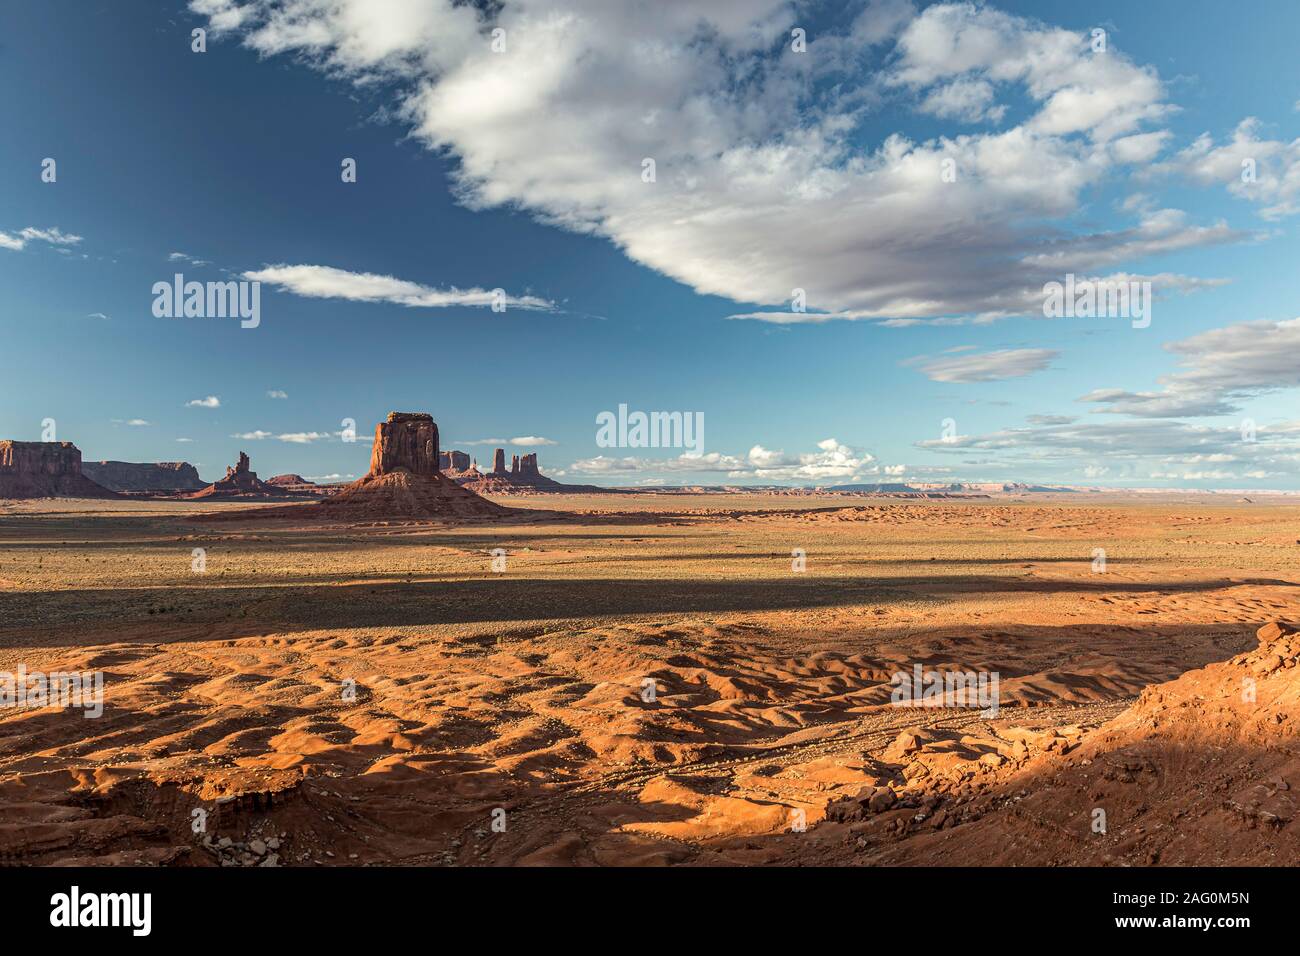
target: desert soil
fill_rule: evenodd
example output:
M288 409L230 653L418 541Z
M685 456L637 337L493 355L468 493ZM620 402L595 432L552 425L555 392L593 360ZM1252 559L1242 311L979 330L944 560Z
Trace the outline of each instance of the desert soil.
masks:
M1279 502L1093 499L955 500L622 495L497 498L523 513L458 522L243 521L251 503L51 501L0 503L0 671L103 671L105 713L89 720L77 709L0 708L0 861L248 865L1296 863L1299 858L1296 642L1266 646L1255 632L1270 621L1300 621L1300 507ZM915 666L1000 674L1000 713L892 706L890 675ZM1237 707L1236 685L1255 673L1259 696ZM213 510L230 513L219 523L192 520Z

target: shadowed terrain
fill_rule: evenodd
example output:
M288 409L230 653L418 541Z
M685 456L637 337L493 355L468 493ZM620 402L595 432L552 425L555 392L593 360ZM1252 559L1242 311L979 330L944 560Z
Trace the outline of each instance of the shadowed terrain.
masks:
M1054 761L1084 748L1145 689L1254 648L1263 622L1297 618L1296 507L1176 501L1149 502L812 500L807 510L764 496L562 497L502 502L523 510L495 523L241 521L246 505L223 505L220 526L192 520L214 506L174 502L29 502L0 508L0 669L102 671L105 710L0 709L0 852L11 861L263 865L435 863L945 862L925 841L968 833L991 863L1042 862L1043 837L1005 845L997 794L1064 786ZM891 675L915 667L999 674L1000 713L892 706ZM1113 849L1108 859L1080 846L1077 861L1157 863ZM1237 741L1251 767L1268 737ZM920 827L942 806L952 807L951 825ZM195 809L206 815L206 833L192 830ZM1053 860L1077 859L1057 840Z

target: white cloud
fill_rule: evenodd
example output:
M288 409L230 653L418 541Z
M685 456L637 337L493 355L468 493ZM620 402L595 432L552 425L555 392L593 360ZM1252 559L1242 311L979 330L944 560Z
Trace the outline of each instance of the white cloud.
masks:
M82 240L81 236L64 233L57 227L42 229L34 227L25 227L16 234L0 232L0 248L18 251L24 249L29 242L38 241L61 247L79 244Z
M283 390L273 389L266 392L267 397L274 399L287 399L288 397L287 393Z
M947 316L927 318L925 308L904 317L900 309L878 310L852 310L828 313L759 311L729 315L728 319L761 321L781 325L876 319L885 327L981 325L1011 315L1043 316L1043 281L1034 286L1027 286L1008 292L1000 298L986 300L989 311L969 316ZM1170 293L1182 295L1228 284L1227 279L1194 277L1174 273L1142 274L1116 272L1103 275L1078 275L1077 282L1086 281L1102 287L1149 283L1155 300L1166 299ZM1079 252L1064 255L1060 249L1039 254L1039 263L1031 268L1026 263L1024 275L1059 282L1070 268L1072 258L1081 263L1100 260L1107 256L1095 242L1085 239L1078 242ZM1137 247L1130 239L1131 231L1109 234L1123 237L1122 243Z
M703 292L776 307L804 288L812 311L766 321L817 322L820 315L916 321L970 314L987 318L1023 312L1057 270L1081 272L1088 263L1149 254L1141 236L1098 234L1074 249L1063 239L1086 191L1152 161L1164 146L1165 88L1154 69L1136 64L1115 47L1094 56L1082 34L967 3L934 4L920 13L901 0L869 4L847 34L815 36L812 55L798 57L785 42L801 11L779 0L742 0L713 6L581 0L505 0L501 4L387 3L375 14L372 0L253 0L242 7L222 0L194 0L191 7L262 55L293 54L362 85L394 79L403 91L396 111L428 147L454 157L456 195L470 207L520 207L548 224L608 238L633 259ZM318 266L276 266L259 274L300 294L430 305L458 304L467 293L439 291L385 276L356 275ZM999 122L1009 101L1029 105L1020 125L919 141L875 132L882 105L978 122ZM1225 229L1213 225L1162 237L1165 244L1229 242ZM507 52L492 53L487 31L496 25L506 29ZM656 182L642 182L642 160L656 161ZM956 182L940 178L947 159L956 162Z
M975 354L964 354L954 357L925 359L919 367L932 381L958 383L967 383L996 381L1025 376L1047 368L1052 360L1059 356L1059 352L1048 349L1014 349Z
M171 252L168 256L169 261L184 261L196 267L211 265L210 261L198 258L182 252Z
M1146 210L1136 227L1112 232L1078 236L1053 243L1049 249L1026 257L1026 265L1055 270L1060 274L1078 269L1108 268L1127 260L1139 259L1201 247L1215 246L1256 238L1250 234L1230 228L1222 221L1210 226L1187 225L1185 212L1175 209Z
M251 441L256 441L274 438L283 442L298 444L306 444L331 438L333 433L325 432L293 432L276 434L265 430L255 430L248 432L233 434L232 438Z
M977 463L970 455L994 453L999 457L979 460L985 465L994 464L1004 476L1020 470L1051 468L1067 476L1082 472L1086 477L1119 480L1215 481L1249 477L1263 471L1294 475L1300 462L1300 421L1276 422L1260 426L1253 441L1245 440L1239 423L1211 427L1164 419L1139 419L1006 429L975 435L965 435L949 441L937 438L915 442L918 448L966 459L967 466ZM1239 471L1198 466L1237 463Z
M840 443L832 438L819 442L815 452L792 455L754 445L744 458L717 453L699 455L687 453L673 458L655 459L631 456L620 458L601 456L574 462L568 470L578 474L587 474L711 472L722 473L728 478L777 482L782 481L818 481L831 478L851 478L875 468L873 455Z
M262 282L303 297L342 299L350 301L393 303L409 307L436 308L455 306L491 307L495 300L494 291L477 288L463 290L451 288L441 290L388 276L353 272L321 265L285 265L281 264L243 273L243 279ZM532 296L505 296L506 308L549 309L552 303Z
M1178 356L1183 371L1160 377L1161 391L1130 391L1114 388L1097 389L1081 397L1079 401L1104 405L1099 411L1147 417L1207 416L1233 414L1239 410L1238 401L1277 390L1300 387L1300 364L1295 357L1300 351L1300 318L1287 320L1243 322L1202 333L1187 339L1165 344L1164 348Z
M220 32L237 28L252 14L253 4L242 5L234 0L191 0L190 7L195 13L209 17L210 25L214 31Z
M40 229L32 227L27 227L20 231L20 237L26 241L40 241L57 245L72 245L79 244L82 240L82 236L66 234L56 227L45 229Z
M477 446L486 445L502 447L507 446L555 446L558 442L544 437L536 436L521 436L507 439L497 438L488 438L473 440L463 440L454 442L453 445Z
M673 458L651 459L630 456L618 458L599 455L593 458L575 461L567 470L577 474L607 474L625 472L655 471L664 472L728 472L745 467L745 460L712 452L704 455L684 454Z
M957 79L950 83L933 88L920 106L920 111L941 118L957 119L970 123L974 123L986 119L996 122L1001 121L1007 107L994 105L994 89L985 79Z
M215 408L220 407L220 401L218 396L210 395L204 398L191 400L186 403L186 407L192 407Z
M521 436L510 439L509 444L516 446L522 446L526 447L535 446L553 446L559 443L555 441L541 436Z
M1232 195L1261 205L1260 215L1273 221L1300 212L1300 139L1287 142L1262 138L1259 134L1261 124L1256 118L1248 117L1236 126L1230 141L1216 146L1210 133L1204 133L1192 144L1167 162L1153 166L1149 175L1172 172L1182 174L1200 185L1224 185Z

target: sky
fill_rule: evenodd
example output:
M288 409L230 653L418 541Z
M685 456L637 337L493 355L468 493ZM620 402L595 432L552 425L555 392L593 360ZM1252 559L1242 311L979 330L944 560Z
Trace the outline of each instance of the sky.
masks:
M443 442L489 463L493 447L538 455L543 472L564 481L610 485L1007 481L1104 487L1300 489L1300 306L1295 297L1300 183L1300 6L1286 0L1241 7L1212 2L983 3L541 0L459 5L440 0L219 0L57 3L7 0L0 20L0 438L74 441L86 460L191 461L211 480L246 450L256 471L339 481L365 473L374 425L391 410L431 412ZM215 315L158 315L156 284L258 283L257 324ZM683 447L608 446L597 420L619 410L682 413L703 422L702 440ZM1145 315L1045 315L1046 289L1067 279L1152 294Z

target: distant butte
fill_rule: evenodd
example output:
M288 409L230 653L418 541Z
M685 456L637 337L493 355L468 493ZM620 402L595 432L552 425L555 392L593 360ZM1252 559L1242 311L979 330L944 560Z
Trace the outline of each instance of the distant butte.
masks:
M335 520L339 521L482 517L496 517L511 514L512 510L496 504L461 486L440 472L437 425L429 414L392 412L376 428L369 473L320 503L294 507L274 508L240 513L241 518L287 518Z
M251 471L249 456L241 451L236 465L228 468L224 478L186 497L196 499L224 499L275 498L288 496L292 493L279 486L260 480L255 472Z
M510 467L505 467L505 449L497 448L494 452L492 470L485 475L471 464L467 453L454 450L442 453L441 460L448 476L462 486L479 494L584 493L604 493L612 490L589 485L566 485L544 475L540 472L536 453L513 455Z
M106 488L119 492L170 494L204 489L206 483L201 479L194 465L181 461L170 461L145 463L106 460L97 462L83 461L82 474Z
M72 442L28 442L4 440L0 442L0 498L82 497L115 499L121 496L82 475L82 452Z

